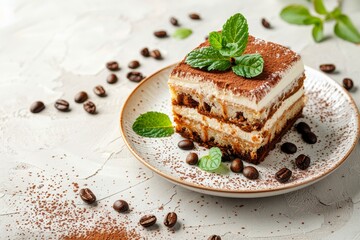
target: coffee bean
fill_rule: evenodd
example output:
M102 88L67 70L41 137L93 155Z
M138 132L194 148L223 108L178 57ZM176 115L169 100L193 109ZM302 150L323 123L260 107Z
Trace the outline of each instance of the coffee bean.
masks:
M42 111L42 110L46 108L45 107L44 103L40 101L35 101L37 102L32 103L30 107L30 111L33 113L38 113Z
M328 73L331 73L335 71L336 67L334 64L321 64L319 67L321 71Z
M84 189L80 189L79 195L80 193L80 198L85 202L89 204L91 204L95 202L96 201L96 197L92 191L88 188L82 188Z
M296 165L299 169L304 170L308 168L310 164L310 158L307 156L303 154L301 154L296 158L295 163Z
M302 139L307 143L311 144L315 144L317 141L317 136L312 132L307 132L302 134Z
M191 13L190 15L189 13L189 17L194 20L200 20L201 18L199 14L195 13Z
M293 154L297 151L297 148L295 144L288 142L285 143L281 145L281 149L284 153Z
M264 27L268 29L272 28L271 27L270 23L264 18L262 18L261 22Z
M178 143L178 147L184 150L192 150L194 148L194 144L191 140L185 139L187 140L182 140Z
M178 20L176 18L172 17L170 19L170 23L174 26L179 26Z
M134 69L138 68L140 65L139 61L135 60L134 60L132 61L128 64L128 66L129 68Z
M221 240L221 237L218 235L212 235L207 239L210 240Z
M118 78L115 74L111 74L107 77L107 81L109 84L113 84L117 82Z
M287 168L283 168L279 170L275 175L276 181L277 179L280 183L284 183L287 182L290 178L292 174L292 171Z
M66 102L68 101L62 99L58 99L55 103L54 105L56 109L60 111L65 112L69 110L69 102Z
M162 56L160 51L156 49L154 51L153 49L150 53L150 56L155 59L160 60L162 59Z
M352 89L354 84L353 83L352 79L348 78L344 78L343 81L343 86L346 90L350 90Z
M190 165L196 165L198 162L198 154L191 152L193 153L189 153L186 158L186 163L188 163Z
M306 132L311 132L311 129L309 125L304 122L299 122L299 123L295 125L295 127L298 133L302 134Z
M156 216L152 215L146 215L142 217L141 218L139 222L140 225L144 227L149 227L155 224L157 220Z
M106 92L104 88L102 87L104 86L98 85L94 87L93 90L94 93L99 96L102 97L106 96Z
M115 61L111 61L107 63L106 66L110 71L118 71L120 69L119 66L118 62Z
M81 91L75 95L74 100L77 103L81 103L85 102L88 98L88 94L86 92L82 91Z
M127 74L127 78L131 81L135 82L139 82L145 78L142 74L142 73L136 71L132 71Z
M140 51L140 54L145 57L149 57L150 55L149 49L146 47L144 48Z
M121 213L126 212L129 210L129 206L127 202L123 200L119 200L115 201L113 205L113 209Z
M157 38L164 38L168 37L167 32L163 30L159 30L161 31L155 31L154 34Z
M84 103L83 106L84 110L90 114L95 114L96 112L96 106L93 102L89 101L88 101Z
M174 226L176 224L177 220L177 214L174 212L169 212L166 216L164 220L164 225L170 228Z
M231 166L230 167L231 171L235 173L239 173L242 172L244 167L243 168L243 163L241 159L237 158L235 159L231 162Z
M259 176L259 174L256 168L251 166L248 166L243 168L243 175L247 178L253 180L258 178Z

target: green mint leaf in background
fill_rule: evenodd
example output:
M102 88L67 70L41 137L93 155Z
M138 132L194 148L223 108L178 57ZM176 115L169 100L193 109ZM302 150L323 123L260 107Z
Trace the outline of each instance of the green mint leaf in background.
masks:
M312 16L310 16L310 17L304 20L304 25L320 24L323 23L323 20L320 18Z
M221 55L218 50L217 50L212 47L203 47L205 48L200 48L196 49L189 53L187 57L186 58L185 62L191 66L194 67L204 69L202 68L207 68L207 70L217 70L222 71L226 70L231 67L230 59Z
M188 37L192 34L192 30L187 28L178 28L172 35L173 38L182 39L184 39Z
M214 32L216 31L209 33L209 41L211 46L215 49L220 50L222 47L222 34L219 32Z
M313 2L314 8L317 13L322 15L326 15L328 13L325 6L323 2L323 0L313 0Z
M236 74L243 77L250 78L257 76L263 71L264 61L261 55L259 54L246 54L239 57L235 58L235 63L236 65L232 67L232 69L235 73Z
M355 43L360 43L360 34L359 32L353 24L350 19L350 18L345 15L341 14L343 15L339 15L336 19L336 23L334 29L335 34L339 37L347 41L349 41Z
M300 5L289 5L282 10L280 14L281 18L285 21L292 24L303 25L310 25L312 24L310 19L314 18L312 17L308 9L304 6Z
M342 14L341 8L340 7L336 7L335 9L334 7L334 10L327 14L325 18L325 21L327 21L335 19Z
M219 168L219 167L221 163L222 153L220 149L216 147L212 147L209 151L209 155L204 156L200 158L198 166L199 166L199 168L205 171L213 171Z
M312 35L315 41L317 42L321 42L321 39L322 41L324 37L323 28L323 23L318 23L320 24L315 24L312 30Z
M248 26L246 18L245 18L242 14L238 13L229 18L223 26L222 32L223 42L225 42L227 47L229 46L227 45L232 43L237 44L237 56L239 56L244 52L247 45L248 39Z
M158 112L148 112L140 115L135 121L132 126L133 131L142 137L158 138L171 136L174 132L173 126L171 121L170 119L166 114Z

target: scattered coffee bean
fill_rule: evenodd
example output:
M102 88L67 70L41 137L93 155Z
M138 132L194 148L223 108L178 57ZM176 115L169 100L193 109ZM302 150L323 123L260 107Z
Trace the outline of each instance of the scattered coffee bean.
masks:
M231 162L231 166L230 167L231 171L235 173L239 173L242 172L244 167L243 168L243 163L241 159L237 158L235 159Z
M140 225L144 227L149 227L155 224L157 220L156 216L152 215L146 215L142 217L141 218L139 222Z
M288 142L285 143L281 145L281 149L284 153L293 154L297 151L297 148L295 144Z
M150 55L149 49L146 47L144 48L140 51L140 54L145 57L149 57Z
M113 84L117 82L118 78L115 74L111 74L107 77L107 81L109 84Z
M302 139L307 143L311 144L315 144L317 141L317 136L312 132L307 132L302 134Z
M128 66L129 68L134 69L138 68L140 65L139 61L135 60L134 60L132 61L128 64Z
M292 174L292 171L287 168L283 168L279 170L275 175L276 181L277 179L280 183L284 183L287 182L290 178Z
M178 20L176 18L172 17L170 19L170 23L174 26L179 26Z
M348 78L344 78L343 81L343 86L346 90L350 90L352 89L354 84L353 83L352 79Z
M44 103L40 101L35 101L37 102L32 103L30 107L30 111L33 113L38 113L42 111L42 110L46 108L45 107Z
M182 140L178 143L178 147L184 150L192 150L194 148L194 144L193 141L186 139L187 140Z
M200 20L201 18L199 14L195 13L191 13L190 15L189 13L189 17L194 20Z
M80 198L85 202L89 204L91 204L95 202L96 201L96 197L92 191L88 188L82 188L84 189L80 189L79 195L80 193Z
M154 34L157 38L164 38L168 37L167 32L163 30L159 30L161 31L155 31Z
M139 82L145 78L142 74L142 73L136 71L132 71L127 74L127 78L131 81L135 82Z
M162 56L160 51L156 49L154 51L153 49L150 53L150 56L155 59L160 60L162 59Z
M198 162L198 154L192 152L188 154L186 158L186 163L188 163L190 165L196 165Z
M126 212L129 210L129 206L127 202L123 200L119 200L115 201L113 205L113 209L121 213Z
M259 174L256 168L252 166L248 166L243 168L243 175L247 178L253 180L258 178L259 176Z
M54 105L56 109L60 111L65 112L69 110L69 102L66 102L68 101L62 99L58 99L55 103Z
M111 61L107 63L106 66L110 71L118 71L120 69L119 66L118 62L115 61Z
M304 122L299 122L299 123L295 125L295 127L298 133L302 134L306 132L311 132L311 129L309 125Z
M164 220L164 224L165 226L170 228L174 226L176 224L177 220L177 214L174 212L169 212L166 216Z
M271 27L270 23L264 18L262 18L261 22L264 27L268 29L272 28Z
M84 110L90 114L95 114L96 112L96 106L93 102L89 101L88 101L84 103L83 106Z
M75 95L74 100L77 103L81 103L85 102L88 98L88 94L86 92L82 91L81 91Z
M93 88L93 92L98 96L102 97L106 96L106 92L104 88L102 87L104 86L98 85Z
M321 64L319 67L321 71L328 73L331 73L335 71L336 67L334 64Z
M310 158L307 156L303 154L301 154L296 158L295 163L296 165L299 169L304 170L308 168L310 164Z
M212 235L207 239L210 240L221 240L221 237L218 235Z

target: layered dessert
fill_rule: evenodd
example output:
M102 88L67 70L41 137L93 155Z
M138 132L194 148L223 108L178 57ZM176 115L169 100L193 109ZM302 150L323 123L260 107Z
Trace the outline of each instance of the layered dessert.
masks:
M288 48L277 44L259 39L249 35L244 54L261 54L264 63L262 72L257 76L248 78L237 75L231 69L224 71L211 71L190 66L185 59L176 66L172 72L168 83L170 88L173 114L177 132L183 136L206 146L215 146L234 155L248 162L256 164L261 163L270 151L301 114L305 101L303 83L305 78L304 67L300 56ZM206 41L197 48L205 48L211 45Z

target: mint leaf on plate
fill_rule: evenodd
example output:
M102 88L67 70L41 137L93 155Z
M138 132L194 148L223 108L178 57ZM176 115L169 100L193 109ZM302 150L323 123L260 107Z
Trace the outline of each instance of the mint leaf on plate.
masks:
M336 23L334 29L335 34L339 37L345 40L355 43L360 43L360 34L359 32L353 24L348 16L342 14L336 17Z
M232 67L233 70L237 75L249 78L257 76L263 71L264 61L261 55L259 54L246 54L239 57L235 58L235 63L236 65Z
M310 25L314 23L310 20L314 18L313 15L312 17L309 11L305 6L299 5L291 5L287 7L286 7L282 10L280 14L281 18L287 22L292 24L303 25Z
M172 35L173 38L182 39L184 39L188 37L192 34L192 30L188 28L178 28Z
M209 33L209 42L210 44L213 48L218 50L222 48L222 34L219 32L214 32L216 31Z
M234 45L229 46L228 44L231 43L235 44L238 49L236 52L237 55L232 56L240 56L244 51L247 45L248 39L248 26L247 21L245 17L239 13L238 13L229 18L223 26L222 32L223 40L225 46L230 48L235 49Z
M219 168L219 167L221 163L222 153L220 149L216 147L212 147L209 151L209 155L204 156L200 158L198 166L199 166L199 168L205 171L213 171Z
M212 47L206 47L204 48L200 48L196 49L189 53L185 61L185 62L193 67L200 68L207 68L207 70L218 70L222 71L226 70L231 66L230 59L221 55L218 50L217 50Z
M134 132L141 136L146 137L155 138L166 137L171 136L174 132L173 126L171 121L169 117L166 114L158 112L146 112L148 113L141 114L135 121L132 126L132 128Z

